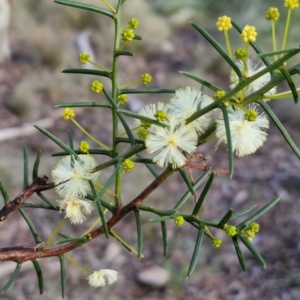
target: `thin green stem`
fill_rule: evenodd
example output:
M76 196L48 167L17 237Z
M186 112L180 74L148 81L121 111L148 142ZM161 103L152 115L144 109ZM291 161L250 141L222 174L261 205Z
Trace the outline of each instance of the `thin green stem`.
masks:
M112 71L110 70L109 69L95 63L89 60L88 61L89 63L103 71L105 71L109 73Z
M118 51L120 45L121 35L121 19L122 7L124 3L124 0L119 0L117 10L116 17L114 20L115 31L114 42L114 54ZM118 55L113 55L112 81L112 95L111 93L112 98L117 104L118 80L118 63L119 57ZM113 130L112 134L113 144L113 149L114 157L117 157L119 152L118 147L117 139L118 135L118 116L115 110L112 110ZM121 204L121 186L122 172L121 167L116 174L115 185L115 206L120 208Z
M262 99L279 100L285 99L287 98L291 98L292 96L292 94L290 90L280 93L271 95L266 95L262 96ZM298 95L300 95L300 88L297 88Z
M115 15L116 13L116 11L112 5L109 4L111 3L109 3L105 0L101 0Z
M227 50L228 54L231 59L233 58L231 46L229 37L228 32L229 31L224 31L225 40L226 42Z
M132 132L139 129L140 128L142 127L140 125L131 129ZM123 137L121 136L126 136L127 132L126 134L126 131L124 132L120 134L119 134L118 138Z
M288 14L287 16L285 28L283 40L282 45L282 49L280 50L284 50L286 46L286 44L288 33L289 27L291 16L291 14L292 10L290 9L288 10ZM281 58L283 55L282 53Z
M119 235L114 232L116 231L110 230L109 233L118 241L129 251L137 255L138 255L138 254L137 250L136 250L123 240Z
M99 218L101 217L99 217L81 236L83 237L93 230L93 228L95 228L97 226L101 219ZM104 212L104 214L108 211L107 208Z
M64 254L63 257L73 264L77 266L87 272L91 274L93 273L93 270L90 269L84 266L76 261L66 254Z
M276 51L277 50L276 43L276 33L275 26L275 22L273 19L271 23L272 25L272 43L273 51ZM278 60L277 59L277 54L275 54L274 57L274 61Z
M173 210L167 210L169 211L161 210L157 209L153 207L147 206L140 204L139 206L138 204L138 209L144 211L148 211L156 214L160 216L165 216L172 215L176 212Z
M143 82L141 81L143 80L139 79L128 83L124 85L119 88L121 90L128 87L140 82Z
M75 126L92 140L99 145L104 149L109 151L113 150L107 146L99 141L87 132L74 118L70 118L71 120L75 125Z
M55 237L58 233L65 222L66 218L63 218L59 223L56 228L46 242L46 245L50 245Z
M246 42L245 47L246 53L248 58L249 45L249 42Z
M230 41L228 33L228 31L224 31L224 35L226 43L228 55L232 60L233 58L233 57ZM232 70L231 70L233 77L234 84L237 85L237 74Z

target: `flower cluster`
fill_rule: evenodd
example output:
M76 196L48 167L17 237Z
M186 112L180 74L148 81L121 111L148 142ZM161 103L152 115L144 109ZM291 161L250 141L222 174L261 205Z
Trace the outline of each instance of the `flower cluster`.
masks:
M142 75L141 74L141 79L144 85L146 85L150 84L152 80L152 76L150 74L146 73Z
M187 156L196 150L197 146L198 133L204 132L210 121L210 114L208 113L187 124L185 120L214 101L195 88L188 87L186 88L177 90L168 104L160 103L152 104L148 105L138 113L142 116L160 122L166 126L160 126L141 119L136 122L140 125L139 136L145 139L145 144L149 154L153 154L153 161L158 165L162 167L166 166L170 164L173 168L182 167L186 162Z
M122 39L125 41L131 41L133 40L135 36L133 30L129 28L125 29L124 29L122 33Z
M249 241L252 242L252 241L256 234L257 233L259 232L260 227L261 226L257 223L254 222L250 224L240 232L245 236L246 236Z
M274 7L270 7L266 14L266 19L269 20L277 21L279 19L280 15L280 14L277 8Z
M295 9L299 7L298 0L285 0L284 6L292 10Z
M179 215L175 217L174 220L175 225L179 227L183 225L185 222L184 218L182 217L184 216Z
M203 94L196 89L188 87L184 89L180 89L176 91L168 106L169 110L169 116L183 121L190 117L197 111L202 109L212 103L214 101L208 96ZM186 125L189 130L195 131L198 133L202 133L207 127L210 121L210 114L206 114L201 117Z
M103 88L103 83L99 82L98 80L94 80L91 84L91 91L95 92L93 93L98 93L98 94L102 92Z
M216 248L220 248L222 244L222 240L219 238L214 238L212 241L212 245Z
M88 153L90 149L90 147L89 143L85 141L81 141L79 145L79 150L83 153Z
M91 213L92 208L91 203L81 199L86 196L90 189L89 181L96 181L100 173L101 172L94 172L94 168L96 167L96 161L90 155L78 155L77 157L71 156L67 156L61 159L52 171L52 179L56 186L55 188L58 195L64 199L59 201L60 207L60 211L66 211L66 218L70 218L71 223L77 224L83 222L86 215Z
M231 225L226 225L225 224L224 229L227 235L232 237L236 235L237 233L237 228L235 226Z
M128 27L124 28L121 35L122 36L122 40L126 42L131 41L135 38L134 30L138 28L139 24L139 21L137 19L133 18L128 21Z
M133 170L135 166L135 163L132 161L128 159L125 159L122 165L124 170L124 171L129 172Z
M65 121L66 119L66 121L71 119L75 117L75 113L73 109L67 108L66 107L63 111L63 117Z
M92 287L99 287L104 286L107 284L111 284L115 282L117 280L118 272L113 270L107 269L101 269L98 271L96 271L90 275L87 279L88 279L89 283Z
M260 66L254 63L252 60L248 59L245 64L242 60L236 63L236 64L240 70L244 73L244 78L248 78L256 74L266 68L264 65ZM243 90L243 94L245 97L257 91L263 87L271 80L271 76L270 73L265 73L265 74L255 80L251 83ZM230 80L232 84L231 83L230 87L232 90L237 84L236 80L237 76L233 71L230 76ZM276 87L274 87L264 94L266 95L271 95L276 93Z
M218 18L218 23L217 21L216 25L219 31L228 31L231 27L232 29L231 18L227 16L223 16Z
M126 94L122 94L118 96L118 100L120 105L122 105L126 103L127 103L128 99L127 95Z
M250 105L247 112L239 108L234 108L236 109L229 108L228 111L229 122L231 134L232 148L237 156L243 156L254 153L264 142L266 140L267 134L265 130L269 127L269 122L265 114L258 114L257 109L255 105ZM227 143L225 124L223 118L220 118L217 122L217 127L216 134L219 139L224 142ZM253 111L257 114L256 118L253 120ZM250 117L247 118L248 111L252 111L252 113L250 113Z
M83 64L87 64L85 63L89 62L90 58L90 54L89 54L85 52L81 53L79 55L79 61Z
M137 29L139 25L139 21L137 19L133 18L129 20L128 23L129 27L132 29Z
M250 42L255 42L256 40L257 33L254 26L252 26L246 25L243 30L241 34L241 37L242 39L245 43Z

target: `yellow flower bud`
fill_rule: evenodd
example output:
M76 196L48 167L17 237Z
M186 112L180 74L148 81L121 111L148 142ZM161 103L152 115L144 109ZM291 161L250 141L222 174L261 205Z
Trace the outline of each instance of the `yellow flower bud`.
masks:
M90 58L90 54L84 52L79 55L79 60L82 64L86 64L89 60Z
M226 95L225 91L221 90L217 91L216 91L213 97L216 101L217 100L221 98Z
M298 8L299 4L298 5L298 0L285 0L284 6L292 10Z
M132 29L137 29L139 25L139 21L136 19L133 18L129 20L128 23L129 27Z
M152 76L150 74L146 73L142 75L141 78L144 85L150 84L152 80Z
M223 16L218 18L218 22L216 24L217 29L220 31L228 31L231 27L232 29L231 18L226 16Z
M251 122L252 122L256 121L258 114L258 112L252 109L251 109L247 111L246 111L244 116L245 120L247 120Z
M179 227L183 225L185 221L183 217L179 215L174 218L174 223L177 224L175 225Z
M87 144L89 143L85 141L81 141L79 145L79 150L84 153L88 153L90 148L89 144Z
M270 7L266 14L266 19L268 20L272 20L276 21L278 20L280 15L278 9L274 7Z
M118 96L118 100L121 105L125 104L126 102L127 104L128 98L126 94L122 94Z
M132 171L133 170L135 166L134 162L128 159L125 159L122 165L124 170L128 172Z
M212 240L212 244L215 248L219 248L222 244L222 240L220 238L216 238Z
M240 36L241 36L242 40L247 43L248 42L255 42L257 34L257 33L254 26L252 26L246 25L243 30Z
M157 120L157 121L162 122L166 121L168 120L167 115L167 113L166 112L162 110L158 110L154 116Z
M144 127L140 128L138 132L138 136L142 139L145 139L147 137L148 133L148 129Z
M228 226L227 224L226 228L224 228L227 235L232 237L236 235L237 233L237 228L234 226L230 225Z
M91 89L94 93L98 93L102 92L103 88L103 84L100 82L96 80L94 81L93 81L91 85Z
M125 41L132 41L135 36L133 31L134 30L130 29L126 28L128 29L124 29L122 33L122 39Z
M65 108L63 112L63 116L64 120L68 120L75 117L75 113L73 109L67 108Z
M250 230L255 233L259 232L260 227L261 226L257 223L254 222L250 224L249 227Z

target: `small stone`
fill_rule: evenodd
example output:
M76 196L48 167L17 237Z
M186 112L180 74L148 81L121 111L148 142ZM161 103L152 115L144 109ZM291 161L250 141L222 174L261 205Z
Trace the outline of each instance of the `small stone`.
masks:
M244 189L239 191L238 191L234 198L234 202L237 204L240 204L246 201L249 197L249 191Z
M158 266L153 266L155 267L148 268L142 271L137 274L137 280L141 283L149 286L158 288L161 287L165 286L169 280L170 276L169 272L163 268L162 268Z

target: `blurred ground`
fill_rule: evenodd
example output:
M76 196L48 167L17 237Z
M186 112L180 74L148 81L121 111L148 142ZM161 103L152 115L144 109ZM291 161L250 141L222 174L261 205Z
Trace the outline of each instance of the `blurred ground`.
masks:
M144 258L140 262L134 254L130 254L112 239L106 240L102 236L80 249L73 251L70 256L92 269L111 268L119 271L119 280L114 285L99 289L92 289L86 282L86 273L71 264L67 264L67 299L153 300L157 299L244 300L260 299L287 300L300 299L300 251L299 214L300 164L275 127L271 126L267 142L255 155L235 160L235 171L233 179L218 176L207 198L201 217L210 220L219 219L230 207L236 211L257 203L258 209L278 195L283 195L279 204L259 220L261 231L253 242L267 262L267 270L262 269L247 250L243 248L247 261L248 270L244 274L238 264L234 248L228 239L223 235L224 245L218 250L213 248L208 240L204 240L197 267L190 279L185 279L197 232L188 225L179 228L168 223L169 249L167 257L163 259L160 225L147 222L153 215L143 214ZM61 74L61 70L72 67L80 67L77 57L76 38L82 30L88 30L97 61L106 66L110 63L111 36L112 32L107 20L90 13L60 6L49 1L25 1L13 3L12 20L10 35L13 58L0 66L0 129L19 127L24 123L33 124L40 120L52 120L47 129L67 143L66 129L71 129L76 143L85 137L72 125L60 119L52 106L65 101L104 100L103 96L89 94L89 85L92 79L79 75ZM192 81L178 74L178 70L189 71L224 88L228 86L228 68L206 42L188 23L191 19L204 27L222 42L224 38L213 27L219 15L227 14L233 16L243 26L255 18L256 26L260 28L262 35L258 44L270 49L268 45L269 24L265 22L263 16L269 1L260 3L231 1L229 6L216 1L172 1L153 1L129 0L131 5L126 9L124 18L138 17L142 25L139 33L144 41L130 44L129 48L136 53L135 57L122 59L120 67L120 84L135 79L145 72L153 74L153 87L179 88L188 85L195 85ZM12 198L22 190L22 146L26 145L32 163L39 148L44 152L39 175L48 174L58 160L50 155L60 149L37 132L24 137L0 142L0 177ZM36 275L30 262L26 263L11 288L1 299L43 299L47 300L60 299L59 264L56 258L41 261L45 282L45 295L38 295ZM16 212L0 225L1 247L34 243L30 233L20 214ZM101 141L109 143L110 117L105 110L82 109L77 111L78 120L85 129L98 137ZM163 207L168 203L172 204L185 192L185 185L178 176L168 182L145 202ZM275 107L297 146L300 147L299 124L299 108L295 107L292 100L287 100L284 105ZM153 266L161 266L169 272L170 279L166 287L156 288L138 283L137 278L141 271ZM42 237L46 240L62 216L49 212L26 209ZM145 169L141 169L129 175L124 198L130 200L139 192L136 187L146 186L151 180ZM115 231L132 244L136 244L135 223L129 215L115 227ZM212 164L215 169L223 169L227 167L225 147L220 147L213 157ZM0 287L4 286L14 269L14 263L1 263ZM129 100L145 103L168 100L169 96L152 96L134 97ZM79 227L65 225L64 233L72 235L81 234L92 222ZM296 30L291 30L290 47L299 42ZM211 145L200 148L201 153L208 154L211 149ZM272 5L282 6L282 1L272 1ZM84 1L98 6L99 1ZM51 199L57 199L53 193L47 193ZM278 30L283 32L282 20ZM134 13L133 6L140 16ZM258 14L263 17L258 21ZM33 197L32 202L39 201Z

